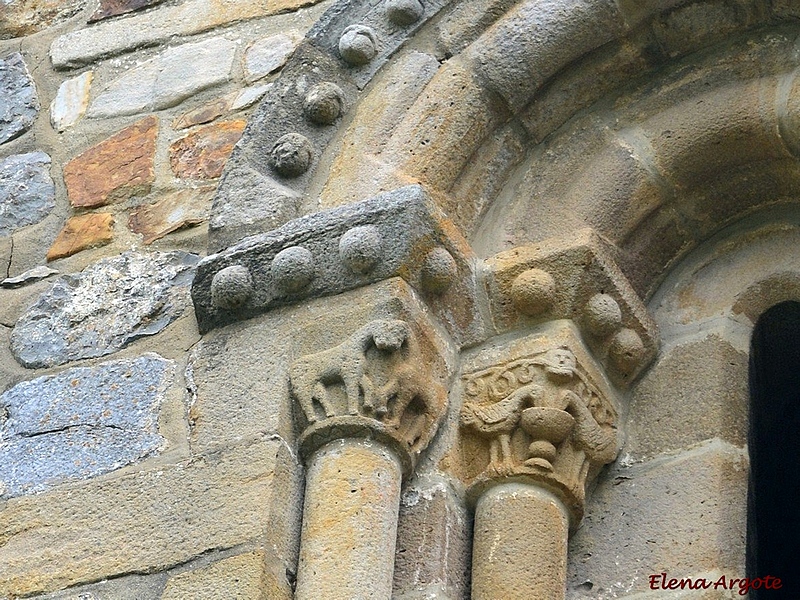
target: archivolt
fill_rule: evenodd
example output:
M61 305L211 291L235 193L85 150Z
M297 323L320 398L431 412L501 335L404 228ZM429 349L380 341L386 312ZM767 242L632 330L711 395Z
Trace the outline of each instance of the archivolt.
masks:
M621 267L639 292L648 295L676 258L726 224L766 204L795 201L800 184L797 67L798 9L783 1L711 0L693 2L624 0L474 0L451 3L415 31L370 82L362 79L346 118L318 151L313 173L289 184L299 196L299 213L349 203L413 181L425 185L482 256L566 233L580 227L592 227L608 242ZM273 111L280 118L280 101L268 98L243 141L233 168L240 168L258 145L272 144L279 131L259 134ZM342 1L323 24L333 37L347 20L348 4ZM250 165L264 178L276 177L255 158ZM220 195L225 198L225 185L236 185L236 178L222 183ZM297 70L287 69L286 77L297 77Z

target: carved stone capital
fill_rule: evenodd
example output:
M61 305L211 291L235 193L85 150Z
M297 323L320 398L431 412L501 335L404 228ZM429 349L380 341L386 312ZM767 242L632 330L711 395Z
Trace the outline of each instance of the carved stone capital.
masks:
M339 345L295 360L290 367L290 388L295 403L297 421L301 431L299 439L301 452L306 459L327 442L342 438L370 438L384 443L396 452L405 473L410 473L420 454L435 435L446 408L447 393L442 383L444 365L424 332L412 323L398 319L379 319L367 323Z
M487 260L486 287L495 327L500 332L530 327L536 324L557 319L572 319L579 327L587 344L605 367L610 379L618 386L627 386L655 356L658 346L657 327L640 298L613 260L600 237L590 229L582 229L571 236L548 240L529 246L521 246L501 253Z
M465 478L474 499L498 482L521 481L535 484L556 494L570 513L572 526L577 526L583 515L586 487L602 466L614 460L618 450L617 418L618 412L613 392L568 321L553 323L546 332L511 343L499 352L493 345L472 359L461 379L463 402L460 415L461 433L461 457Z

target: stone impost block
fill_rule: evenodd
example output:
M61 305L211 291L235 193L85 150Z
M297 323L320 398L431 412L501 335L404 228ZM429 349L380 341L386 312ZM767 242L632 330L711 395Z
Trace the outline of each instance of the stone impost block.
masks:
M190 419L192 449L199 453L268 432L293 442L295 428L301 433L309 423L301 405L296 405L297 423L293 422L292 390L289 379L293 364L300 380L312 379L314 374L298 369L322 348L333 349L366 325L375 321L398 321L406 323L427 362L425 367L438 378L432 384L444 385L453 369L452 347L430 326L428 314L412 289L399 277L384 282L331 297L318 298L302 305L273 311L250 320L210 331L192 352L187 367L187 383L192 393L189 415ZM343 385L332 384L327 391L330 398L327 402L331 413L346 414ZM380 359L376 348L370 348L367 353ZM323 410L312 397L316 410ZM323 422L321 411L315 420ZM391 366L382 361L375 366ZM311 382L313 396L317 386ZM408 344L400 353L408 353Z
M572 531L576 529L583 515L587 489L602 466L614 460L619 443L617 428L619 405L614 393L572 324L567 321L557 321L531 335L505 343L489 342L463 363L460 389L462 398L460 439L452 451L458 453L450 462L468 487L468 499L475 503L486 490L501 482L522 482L544 488L557 496L569 513Z
M192 291L199 327L202 332L265 312L282 305L292 304L312 298L332 295L396 276L402 277L425 297L434 313L459 343L475 339L481 334L472 266L471 250L442 214L429 200L421 187L409 186L351 205L313 214L293 221L274 231L248 238L221 253L210 256L200 262ZM243 273L240 279L231 276L235 271Z
M588 344L606 366L610 377L617 385L627 385L655 356L658 345L657 327L638 295L604 249L600 238L589 229L583 229L570 236L547 240L535 245L519 247L499 254L486 261L485 281L496 329L502 332L552 319L572 319L579 325Z

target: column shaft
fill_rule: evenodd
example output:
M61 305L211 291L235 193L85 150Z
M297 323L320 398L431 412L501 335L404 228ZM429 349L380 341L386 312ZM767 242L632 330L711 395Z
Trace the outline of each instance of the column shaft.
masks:
M568 530L569 524L566 509L554 495L535 486L519 483L504 483L495 486L482 495L476 507L474 530L472 600L563 600L565 595Z
M402 473L400 463L394 453L378 442L360 439L341 439L326 444L314 453L308 463L297 586L295 600L387 600L391 599L397 524Z

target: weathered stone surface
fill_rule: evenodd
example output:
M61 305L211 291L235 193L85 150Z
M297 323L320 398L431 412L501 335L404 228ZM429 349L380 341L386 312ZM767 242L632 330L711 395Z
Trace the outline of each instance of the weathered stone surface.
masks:
M93 27L65 34L54 41L50 50L53 65L57 68L86 64L100 57L119 53L132 48L155 44L173 37L197 34L227 23L276 14L315 4L321 0L279 0L268 2L253 2L249 0L235 0L228 2L219 2L215 0L189 0L188 2L120 20L116 20L98 24Z
M4 415L0 429L0 451L4 458L0 465L0 497L10 497L38 492L68 480L90 478L137 461L156 452L163 446L164 440L158 433L158 417L160 405L173 378L174 364L154 354L148 354L134 360L112 361L93 367L75 367L54 376L42 377L15 385L0 396L0 414Z
M86 4L86 0L3 0L3 11L0 15L0 39L14 38L32 34L57 24L71 17L81 10Z
M747 319L754 323L760 314L771 306L783 301L797 299L800 288L800 257L794 250L800 242L800 226L783 222L780 226L766 225L754 230L743 230L688 256L669 278L673 285L663 285L653 300L654 316L666 332L673 335L696 330L697 323L727 316L737 320Z
M64 178L71 204L77 207L94 207L103 205L116 200L146 191L155 178L154 166L155 142L158 129L158 119L152 116L143 119L88 149L65 165L64 170Z
M582 526L570 540L567 588L567 599L585 599L585 582L592 583L592 598L610 598L648 591L648 575L666 570L673 577L689 576L694 573L717 569L731 576L744 576L746 502L748 477L746 453L717 440L669 460L657 460L629 467L619 466L605 474L595 491Z
M320 448L309 461L307 467L300 554L295 595L296 600L314 600L318 598L391 598L397 521L402 473L398 457L379 443L369 440L340 439ZM369 582L369 593L364 594L365 582Z
M211 179L220 177L226 162L232 151L234 146L241 136L246 124L244 120L236 120L213 124L203 127L172 143L169 150L170 154L170 164L176 176L187 179Z
M254 600L262 597L265 558L263 551L255 551L224 559L205 567L177 575L168 580L161 600L185 600L191 598L209 600Z
M210 122L230 111L236 111L251 106L261 98L273 86L272 82L261 85L251 86L225 95L197 108L190 110L174 120L172 125L174 130L182 129Z
M113 232L114 216L109 213L90 213L69 218L48 251L46 257L48 261L70 256L85 249L100 246L111 242L113 238Z
M276 456L282 446L280 441L255 440L208 455L111 479L89 481L35 496L20 497L6 504L0 512L0 596L21 596L52 591L125 573L152 572L183 563L209 550L232 547L265 536L270 513L268 499L272 492Z
M229 80L237 43L219 36L203 41L170 48L154 58L132 68L108 85L92 102L86 114L91 118L100 118L127 115L173 107L197 92Z
M736 446L745 446L747 438L748 404L747 356L716 335L712 334L703 339L682 343L667 349L657 364L651 368L633 393L628 426L629 436L624 452L635 460L685 448L716 436Z
M30 128L38 115L39 107L35 84L20 53L14 53L0 61L0 144L4 143L21 135Z
M118 577L92 584L73 587L63 591L34 596L34 600L160 600L168 573L158 573L142 575L135 574Z
M88 22L91 23L111 17L132 12L153 6L164 0L100 0L100 4L94 13L89 17Z
M88 106L90 89L94 71L87 71L74 78L68 79L62 83L50 107L50 117L53 128L58 132L62 132L76 123L84 114Z
M66 275L57 280L18 321L12 333L11 346L15 358L26 367L32 368L53 366L82 358L102 356L118 350L136 338L157 333L182 314L188 300L188 288L197 256L180 252L145 254L127 252L119 256L100 260L76 275Z
M245 76L248 83L257 80L281 68L289 58L303 37L297 32L288 32L278 34L257 40L245 51L244 62Z
M520 109L529 101L536 90L550 77L572 61L620 35L624 30L624 24L616 4L607 0L548 0L543 2L525 2L512 11L485 35L479 44L473 45L469 51L476 70L492 89L505 97L513 109Z
M393 597L421 600L425 598L444 599L458 599L468 597L472 524L467 510L447 481L439 479L427 480L415 479L404 487L400 504L393 590ZM434 590L437 594L429 596Z
M166 195L152 204L141 206L130 214L129 226L132 231L143 235L144 244L149 244L176 230L200 224L208 219L214 188L209 186L204 188L180 190Z
M51 158L43 152L33 152L25 154L13 155L0 161L0 237L7 236L16 229L41 221L55 207L55 186L49 172Z
M297 219L274 231L249 238L223 252L206 258L199 267L192 293L199 325L202 331L307 298L332 295L394 276L401 276L431 299L431 308L459 342L482 334L482 324L474 306L475 292L470 263L471 250L452 228L447 220L429 200L421 186L407 186L353 205L344 206ZM218 271L236 264L249 268L256 292L249 302L234 311L219 309L212 302L212 281ZM383 249L382 260L366 273L354 271L340 255L340 241L349 230L368 225L377 226ZM445 248L455 261L456 273L451 285L443 292L425 290L424 266L429 253L436 248ZM287 255L280 254L293 247L303 249L311 254L310 282L302 288L288 289L282 277L283 271L275 270L274 263Z
M6 278L0 281L0 287L9 288L19 287L24 285L50 276L59 272L57 270L44 266L37 266L15 277Z
M569 520L566 509L554 495L536 486L510 482L495 486L481 496L475 510L471 596L472 600L493 600L503 598L534 598L562 600L566 575Z

